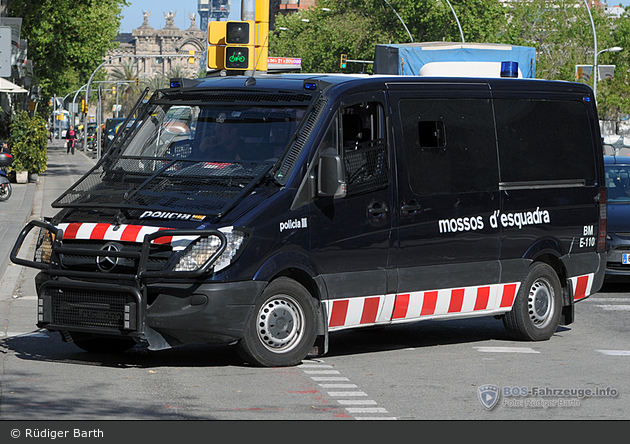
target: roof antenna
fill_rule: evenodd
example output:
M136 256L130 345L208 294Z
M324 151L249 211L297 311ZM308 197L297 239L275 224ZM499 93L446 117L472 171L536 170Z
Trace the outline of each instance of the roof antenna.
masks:
M256 84L255 74L256 72L256 68L260 60L261 54L262 56L263 51L261 51L256 60L252 74L245 82L245 86L248 87L257 85ZM264 47L267 42L269 34L267 32L267 35L263 43L262 47L264 48Z

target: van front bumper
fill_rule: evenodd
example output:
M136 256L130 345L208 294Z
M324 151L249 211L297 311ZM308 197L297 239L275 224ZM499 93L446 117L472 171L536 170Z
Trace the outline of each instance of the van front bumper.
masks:
M40 273L38 277L38 327L53 331L85 333L102 337L115 336L131 337L139 341L148 341L150 350L158 350L195 342L218 344L230 344L240 339L257 300L267 283L262 281L248 281L225 283L156 283L148 285L139 290L131 286L48 279Z
M245 281L225 283L211 283L185 288L181 285L171 284L152 285L147 288L151 304L147 307L146 326L161 334L168 343L172 346L195 342L218 344L228 344L241 339L247 322L252 314L255 303L268 282L259 281ZM150 349L156 349L156 344L150 344Z

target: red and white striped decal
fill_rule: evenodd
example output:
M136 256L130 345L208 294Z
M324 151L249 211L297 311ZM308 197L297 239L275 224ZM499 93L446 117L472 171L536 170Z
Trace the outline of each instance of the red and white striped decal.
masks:
M574 292L573 297L575 301L582 299L592 294L592 285L594 278L594 273L589 274L570 278Z
M508 283L474 287L469 287L364 297L326 301L326 308L329 315L328 326L330 330L334 330L367 325L399 323L425 319L445 319L475 315L490 315L504 313L510 311L521 283ZM570 278L574 292L574 300L579 300L591 295L594 273Z
M169 230L169 228L151 226L129 225L113 225L105 223L64 223L58 225L58 228L63 230L63 240L94 240L117 241L142 243L145 236L151 234L164 230ZM163 236L154 240L152 243L170 245L176 250L183 248L196 238L195 236Z
M402 323L423 319L443 319L468 316L472 314L486 315L502 313L510 311L517 293L520 283L508 283L483 286L458 288L364 297L326 301L327 313L329 313L328 326L330 330L334 330L365 325Z

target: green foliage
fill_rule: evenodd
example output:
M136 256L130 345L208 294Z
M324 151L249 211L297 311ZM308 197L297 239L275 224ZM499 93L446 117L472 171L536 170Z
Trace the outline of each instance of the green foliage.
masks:
M372 72L371 65L349 62L346 69L340 68L340 56L345 52L350 60L373 60L375 45L382 44L432 42L439 41L460 42L462 38L453 12L446 0L319 0L313 8L289 15L276 17L275 28L270 34L270 56L302 58L302 72ZM576 65L592 65L594 61L594 37L589 11L582 0L513 0L507 3L494 0L450 0L451 4L459 20L466 43L502 43L536 48L536 77L541 79L576 81ZM605 16L603 6L592 6L590 10L596 30L598 52L616 45L625 49L620 53L605 52L598 55L598 65L616 65L614 80L600 80L597 84L597 99L600 118L620 120L630 112L630 17L613 18ZM593 87L593 79L587 82Z
M14 171L27 171L31 173L41 173L47 169L47 152L48 132L45 120L39 116L29 117L27 111L21 111L14 115L10 127L11 135L9 139L9 144L14 159L11 169Z
M122 6L127 4L126 0L13 0L10 7L11 16L22 17L22 38L28 39L29 49L29 58L33 59L35 75L45 97L59 96L78 89L87 82L88 78L101 62L108 49L115 47L113 41L117 34L120 24Z
M350 62L345 70L340 68L340 57L342 53L348 54L350 60L374 60L375 45L383 44L440 41L462 41L456 19L445 0L388 0L389 4L382 0L319 0L314 8L299 13L276 17L275 30L270 33L270 54L274 56L302 58L302 72L348 72L371 71L371 66L362 63ZM466 42L479 41L484 42L495 41L506 22L505 11L499 2L486 0L469 0L451 3L458 14Z

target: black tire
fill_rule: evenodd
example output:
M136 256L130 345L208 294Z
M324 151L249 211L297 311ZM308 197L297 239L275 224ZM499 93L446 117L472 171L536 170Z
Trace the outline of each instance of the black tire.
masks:
M12 188L10 183L5 183L4 185L0 187L0 201L5 201L9 199L12 193Z
M282 277L273 281L266 287L257 303L238 346L239 355L246 361L253 365L271 367L293 366L299 364L312 350L316 337L317 329L315 301L309 292L299 283L289 278Z
M554 334L558 327L562 310L562 287L559 279L554 269L547 264L538 262L530 266L516 297L511 311L504 316L503 323L509 334L515 339L519 340L540 341L547 340Z
M122 353L134 347L136 343L133 339L125 338L126 339L116 338L110 338L96 337L87 339L73 340L74 344L83 350L88 352L104 354L113 354Z

